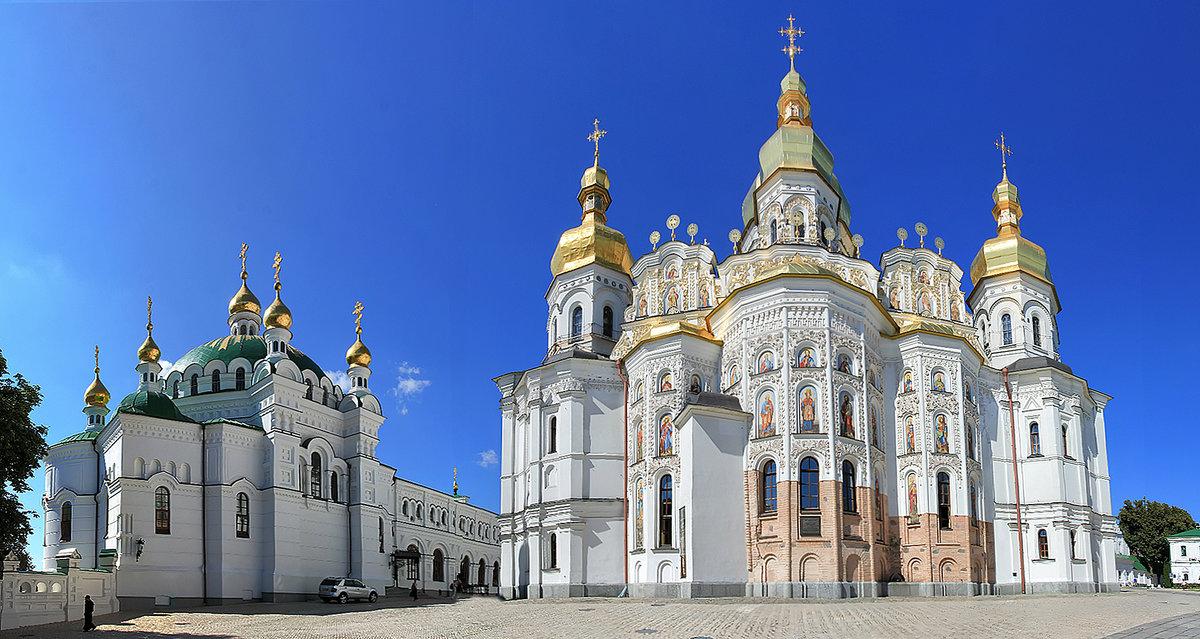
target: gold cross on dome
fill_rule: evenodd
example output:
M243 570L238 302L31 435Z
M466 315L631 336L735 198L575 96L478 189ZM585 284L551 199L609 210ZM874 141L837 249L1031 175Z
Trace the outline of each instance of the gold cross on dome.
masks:
M596 165L598 166L598 146L600 139L606 135L607 131L605 130L601 130L598 125L599 121L597 117L594 121L594 131L586 138L594 142L595 148L595 152L594 156Z
M95 371L98 375L99 371L99 362L98 358L99 354L99 348L97 344L95 347L95 360L96 366Z
M361 302L356 302L353 312L355 316L356 330L356 334L361 334L361 321L363 309L364 308Z
M787 47L780 50L789 55L791 68L794 72L794 58L796 54L802 52L802 49L796 46L795 42L797 38L801 37L805 33L800 29L794 27L794 17L789 13L788 20L788 27L779 29L780 35L786 37L789 43Z
M1000 135L1000 139L993 144L1001 151L1002 157L1002 169L1004 178L1007 179L1006 166L1006 157L1012 155L1012 149L1006 143L1005 137L1002 131Z
M277 283L279 282L279 276L281 265L282 258L280 253L276 251L275 257L273 262L273 266L275 273L274 277Z
M147 329L148 331L152 330L152 300L151 296L147 296Z
M246 255L248 248L248 244L243 242L241 245L241 248L239 256L241 260L242 267L243 279L245 278L246 270Z

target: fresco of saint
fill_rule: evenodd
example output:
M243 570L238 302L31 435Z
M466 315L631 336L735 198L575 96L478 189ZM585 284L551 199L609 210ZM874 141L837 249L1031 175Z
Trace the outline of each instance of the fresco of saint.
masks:
M759 436L769 436L774 434L773 418L774 414L773 391L766 391L760 396L759 423Z
M929 283L929 278L927 272L924 270L920 270L918 276L918 280L920 283L927 284Z
M644 457L644 431L643 424L639 422L636 428L636 461L642 461Z
M853 401L849 393L842 393L841 398L840 410L841 416L841 434L846 437L853 438L855 437L853 421Z
M693 374L691 377L689 384L689 392L694 394L696 393L700 393L702 389L701 379L699 375Z
M847 354L843 354L838 357L837 370L847 373L851 373L851 367L850 358Z
M644 510L644 504L643 500L644 488L643 480L639 479L636 485L635 492L635 547L641 548L643 544L644 530L643 532Z
M644 396L644 382L639 380L636 387L635 394L635 401L641 400Z
M875 406L871 406L869 410L870 431L872 444L879 448L879 443L877 427Z
M878 388L876 381L875 373L873 369L868 369L868 383L873 387Z
M811 385L802 389L802 396L800 404L801 432L806 433L817 432L816 405L814 397L815 389Z
M964 394L966 400L973 403L973 398L971 392L971 387L969 382L964 382Z
M678 312L679 308L679 296L677 288L673 287L668 292L666 300L667 313Z
M668 373L664 373L660 381L659 392L665 392L673 390L672 380L671 377L671 372L666 372Z
M912 376L911 371L905 371L903 379L903 392L907 393L913 391Z
M702 308L710 306L710 299L708 290L707 286L702 286L700 292L699 304Z
M950 305L950 316L953 321L959 321L960 317L957 303L952 302Z
M917 497L918 497L915 473L910 473L907 478L907 488L908 506L909 516L915 518L917 515Z
M936 450L940 453L949 453L948 436L948 428L945 415L939 414L936 419L935 432Z
M932 385L934 391L943 392L946 390L944 378L944 373L941 371L935 371L933 375L933 380Z
M643 317L647 315L647 302L644 296L640 297L638 305L638 316Z
M771 371L775 369L774 359L772 351L768 350L762 353L759 358L759 363L758 372L761 373Z
M668 268L667 277L669 279L674 279L678 277L678 271L676 266L673 265Z
M889 297L889 301L890 307L897 310L900 308L899 301L899 288L895 287L890 290Z
M920 310L921 314L931 314L931 310L930 301L928 295L922 292L920 299Z
M909 454L915 452L915 431L913 419L914 418L910 417L906 419L906 442L907 446L906 450Z
M816 362L814 357L812 348L808 347L804 347L801 351L798 360L798 367L805 368L816 367Z
M740 382L741 380L740 368L736 363L731 366L729 377L729 383L731 386L736 384Z
M673 427L670 414L665 414L660 421L659 444L659 455L669 455L673 454Z

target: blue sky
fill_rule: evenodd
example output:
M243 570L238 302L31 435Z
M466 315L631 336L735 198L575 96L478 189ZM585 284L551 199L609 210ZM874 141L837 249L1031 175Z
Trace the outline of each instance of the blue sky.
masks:
M578 222L578 177L591 161L591 119L609 131L600 151L613 183L609 223L626 234L636 256L649 249L648 234L676 212L724 256L763 141L773 132L779 80L788 68L777 31L791 11L805 32L796 66L808 84L815 129L830 148L870 260L895 244L895 229L925 222L963 269L994 230L989 196L1000 175L994 140L1003 129L1014 148L1009 175L1022 191L1023 233L1046 248L1064 309L1060 317L1063 359L1095 388L1115 396L1107 414L1113 502L1146 495L1200 513L1194 482L1194 331L1193 259L1197 225L1190 196L1199 141L1193 3L754 3L533 3L389 2L5 3L0 9L0 343L11 368L41 385L46 399L34 416L56 441L83 428L82 393L90 381L94 343L102 349L103 380L118 398L136 388L136 350L144 335L144 298L155 296L155 337L168 361L226 332L226 304L238 285L238 247L249 242L251 286L264 301L270 294L270 257L283 252L284 298L295 314L294 343L328 370L343 370L357 299L365 304L364 339L375 355L373 385L388 415L378 453L404 477L446 490L457 466L462 490L483 507L498 507L499 397L491 378L538 364L544 349L548 263L559 234ZM37 508L41 474L25 503Z

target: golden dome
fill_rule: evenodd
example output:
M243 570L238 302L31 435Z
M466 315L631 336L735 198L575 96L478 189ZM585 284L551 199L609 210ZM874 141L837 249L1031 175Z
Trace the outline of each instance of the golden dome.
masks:
M85 402L87 406L100 407L105 407L111 398L111 394L101 381L99 377L99 369L97 368L95 372L95 379L85 392Z
M998 224L997 236L986 241L973 261L970 273L973 283L977 285L983 278L1017 272L1022 272L1054 286L1044 249L1020 235L1019 220L1023 216L1017 189L1006 177L998 184L993 194L994 205L993 214Z
M256 314L261 314L261 305L259 299L251 292L246 283L245 276L243 272L243 282L239 290L229 302L229 314L233 315L239 312L247 311Z
M354 343L348 350L346 354L346 360L349 367L360 366L365 368L369 368L372 358L370 351L361 340L361 336L359 336Z
M159 360L161 353L159 348L153 339L150 333L146 339L138 350L137 354L140 362L147 363L155 363Z
M633 264L633 257L622 233L603 224L594 213L589 211L579 226L568 230L562 234L551 261L552 274L556 276L592 263L597 263L624 273L629 274Z
M276 282L276 298L268 308L264 316L264 324L269 328L279 328L290 329L293 322L292 314L286 305L281 301L279 293L281 286Z
M581 190L588 188L590 186L598 185L607 190L610 188L610 182L606 170L596 165L586 170L581 178Z

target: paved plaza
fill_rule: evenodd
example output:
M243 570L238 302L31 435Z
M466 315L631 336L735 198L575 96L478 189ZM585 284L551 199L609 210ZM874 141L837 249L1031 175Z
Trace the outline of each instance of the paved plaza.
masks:
M641 637L692 639L870 637L1041 637L1057 639L1115 637L1200 638L1200 594L1155 590L1096 595L898 599L814 602L753 599L669 600L587 599L504 602L481 595L453 601L436 597L413 601L396 597L373 604L324 604L317 602L278 604L248 604L198 609L110 615L99 619L101 626L95 635L121 639L198 638L460 638L563 638L567 639ZM69 623L6 631L4 638L38 639L76 635L81 624Z

